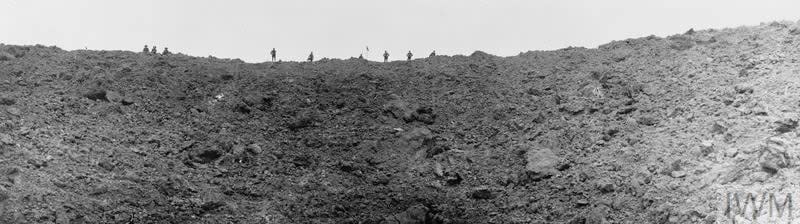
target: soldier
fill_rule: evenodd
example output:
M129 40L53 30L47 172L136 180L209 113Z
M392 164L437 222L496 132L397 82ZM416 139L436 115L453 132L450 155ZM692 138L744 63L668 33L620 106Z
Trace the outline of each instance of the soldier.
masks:
M307 60L309 61L307 62L313 62L314 57L313 52L314 51L312 51L309 56Z
M358 58L359 59L363 60L364 59L363 54L360 54Z
M435 49L430 55L430 57L435 57L436 55Z
M162 53L164 55L168 55L172 53L168 50L169 49L165 47Z
M275 62L276 58L276 51L274 47L270 52L271 56L272 63L273 62Z
M154 54L158 54L156 46L153 46L151 50L151 53Z
M149 50L147 45L144 45L143 53L147 54L150 53L150 50Z
M388 51L385 51L384 55L383 53L384 61L385 62L389 61L388 60L389 55Z
M413 55L411 52L412 51L409 51L406 56L407 56L407 60L410 61Z

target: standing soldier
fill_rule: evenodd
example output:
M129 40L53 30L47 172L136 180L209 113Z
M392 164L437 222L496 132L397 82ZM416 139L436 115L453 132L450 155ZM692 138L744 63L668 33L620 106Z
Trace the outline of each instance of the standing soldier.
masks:
M363 60L364 59L363 54L360 54L358 58L359 59Z
M411 52L412 51L409 51L406 56L407 56L407 60L410 61L413 55Z
M169 49L165 47L162 54L164 55L168 55L172 53L168 50Z
M276 58L276 51L274 47L270 52L271 56L272 63L273 62L275 62Z
M150 50L149 50L147 45L144 45L143 53L147 54L150 53Z
M384 55L383 53L384 61L385 62L389 61L388 60L389 55L388 51L385 51Z
M430 55L430 57L435 57L436 55L435 49Z
M309 56L307 60L309 61L307 62L313 62L314 57L313 52L314 51L312 51Z
M151 50L151 53L154 54L158 54L156 46L153 46Z

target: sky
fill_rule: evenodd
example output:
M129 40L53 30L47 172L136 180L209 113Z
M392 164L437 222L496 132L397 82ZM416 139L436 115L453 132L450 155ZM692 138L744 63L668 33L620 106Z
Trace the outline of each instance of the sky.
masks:
M531 50L554 50L571 46L593 48L611 41L654 35L663 37L684 32L690 28L699 29L736 27L774 21L799 21L800 1L782 0L717 0L713 1L693 0L426 0L218 0L127 0L0 0L0 43L22 45L40 44L64 49L117 50L141 51L144 45L157 46L160 52L166 46L172 51L200 57L238 58L253 63L269 60L269 50L276 48L278 59L286 61L303 61L312 50L316 58L351 58L362 54L370 60L380 60L384 51L388 51L392 60L404 60L406 52L411 51L415 58L425 57L434 50L441 55L468 55L477 50L500 56L511 56Z

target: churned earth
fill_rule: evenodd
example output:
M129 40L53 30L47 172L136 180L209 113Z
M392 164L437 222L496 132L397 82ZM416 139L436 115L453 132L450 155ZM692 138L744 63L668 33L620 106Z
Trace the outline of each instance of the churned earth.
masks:
M284 62L251 64L242 61L181 55L158 56L124 51L65 51L56 47L0 45L0 223L519 223L718 223L751 219L727 208L728 193L797 192L800 185L798 124L800 104L800 26L792 22L773 22L751 27L691 31L663 38L654 36L610 42L595 49L569 48L553 51L533 51L510 57L497 57L478 51L469 56L443 56L386 63L357 60L324 59L313 63Z

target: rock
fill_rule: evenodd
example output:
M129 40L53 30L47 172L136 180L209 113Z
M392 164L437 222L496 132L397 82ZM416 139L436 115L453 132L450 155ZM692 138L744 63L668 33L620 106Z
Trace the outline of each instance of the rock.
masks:
M353 172L357 170L358 170L358 166L354 163L350 161L342 161L337 164L339 168L339 170L346 172Z
M712 126L710 132L714 134L723 134L727 132L728 130L728 128L717 122L715 122Z
M576 102L572 102L562 105L559 109L559 111L567 113L571 115L578 115L582 113L586 108L585 102L578 101Z
M203 203L200 207L202 213L225 214L235 214L238 209L239 211L239 206L232 202L219 201L217 200L213 200Z
M778 165L771 161L762 161L760 164L761 169L766 172L770 174L776 174L780 169L780 167Z
M614 201L611 199L600 199L597 201L597 205L604 206L610 208L614 208Z
M415 110L411 104L399 99L390 101L382 107L385 112L391 114L395 118L404 120L404 121L412 119L412 115Z
M496 196L490 189L486 188L478 188L469 193L469 197L474 199L483 200L493 199L497 197Z
M0 61L7 61L12 60L16 58L15 56L9 53L4 51L0 51Z
M108 171L114 171L112 170L116 167L115 166L112 162L107 160L104 160L100 162L99 161L98 166Z
M419 204L410 207L405 211L385 218L380 224L422 224L427 223L429 209L423 205Z
M753 87L748 85L735 85L734 88L735 92L739 94L752 94L754 91Z
M587 220L586 219L584 216L580 216L580 215L573 218L568 222L565 224L585 224Z
M295 118L290 122L286 124L286 126L289 130L294 131L312 126L314 122L314 119L308 116L302 116L302 115Z
M527 149L525 156L526 162L524 179L525 178L531 181L539 181L550 177L554 175L558 172L556 168L561 160L561 158L555 154L552 150L548 148L528 145L524 145Z
M425 124L434 124L437 116L433 113L433 109L429 107L418 107L412 117L415 120L421 122Z
M188 154L188 162L192 162L201 164L205 164L213 162L222 157L225 153L226 149L233 151L233 146L222 144L223 145L213 144L193 144L185 148Z
M457 185L461 183L463 179L460 174L456 173L457 172L447 171L449 172L445 172L444 175L445 183L450 186L452 186Z
M718 171L720 174L717 180L718 180L719 184L723 185L729 183L734 182L740 179L744 174L744 172L745 166L739 165L733 165L731 166L724 167Z
M600 206L601 207L596 207L589 212L586 217L585 224L603 224L607 223L606 217L608 213L607 208Z
M14 145L15 142L14 142L13 138L9 135L5 133L0 133L0 143L4 144L5 145Z
M31 129L30 127L26 126L21 126L19 129L18 133L21 135L26 136L30 134L32 130Z
M610 193L615 191L615 185L609 181L602 181L598 183L598 185L599 191L602 193Z
M85 97L91 100L100 101L109 101L107 97L107 91L103 90L92 90L82 95Z
M535 96L542 96L546 94L544 91L540 90L535 87L531 87L527 89L526 93Z
M779 134L783 134L785 133L794 131L798 126L798 121L793 119L785 119L783 120L778 121L774 122L778 125L775 129L775 132Z
M639 108L633 107L626 107L621 109L616 113L621 115L628 114L629 114L637 110Z
M658 119L655 118L651 116L644 116L637 119L637 123L648 126L653 126L659 123Z
M32 158L27 161L28 163L36 168L39 168L48 166L49 161L52 160L52 157L46 157L42 158L42 157L37 156L33 158Z
M435 162L433 166L433 171L436 176L443 177L444 175L444 170L442 166L439 162Z
M619 132L619 130L615 128L614 128L607 130L603 133L602 140L605 141L609 141L613 139Z
M794 35L800 35L800 27L792 27L794 28L790 29L789 34Z
M710 140L705 140L700 143L700 151L702 155L706 156L714 152L714 142Z
M119 102L123 105L125 106L130 105L135 103L133 99L128 96L123 96L120 100Z
M234 155L240 155L244 153L245 151L245 146L244 146L237 144L232 147L232 149L231 153Z
M447 145L436 144L436 142L434 141L429 141L433 144L431 145L429 145L425 151L425 157L427 158L431 158L437 155L450 150L450 147L446 146Z
M6 111L10 114L16 116L20 116L22 114L21 110L15 107L9 107L5 109L7 110Z
M672 171L671 173L670 171L670 176L674 178L682 178L686 176L688 174L684 171Z
M499 183L500 185L504 186L508 186L516 183L516 182L518 178L517 176L513 174L508 174L510 175L504 175L500 178Z
M175 174L169 174L169 176L155 182L154 187L162 194L169 196L187 196L197 192L196 187L186 180L183 176Z
M262 150L261 146L255 143L249 145L244 149L248 152L256 155L261 154L263 150Z
M771 175L771 174L764 172L755 172L750 175L750 181L754 183L759 182L757 183L762 183L766 181Z
M738 153L738 148L734 147L730 147L725 150L725 156L728 157L735 157Z
M546 121L547 119L542 112L538 112L534 114L536 115L531 116L534 118L531 121L535 123L540 124Z
M1 203L11 198L11 196L9 192L4 188L0 186L0 203Z
M679 171L683 170L682 165L683 163L681 159L676 159L678 160L674 160L670 165L669 170L664 170L667 171Z
M387 185L391 182L391 178L387 176L383 175L378 175L380 176L376 177L371 181L373 185Z
M428 212L428 208L422 205L415 205L406 210L405 212L400 214L396 216L397 220L402 224L420 223L420 224L425 222L426 216Z
M419 121L426 124L434 124L436 116L433 112L432 108L426 107L421 106L416 104L411 104L405 101L398 99L396 99L389 102L383 106L383 111L389 114L393 117L405 121L406 123L410 123L415 121Z
M565 161L560 163L556 166L556 170L561 171L567 170L568 169L572 167L572 165L568 162Z
M0 105L11 106L9 105L14 105L16 102L16 100L11 98L1 97L0 98Z
M418 127L404 133L401 138L404 140L412 142L417 142L421 143L426 140L430 140L434 137L432 132L427 128L423 127Z
M106 91L106 98L111 102L118 103L122 101L123 97L121 94L115 91L111 91L110 90Z
M253 107L260 110L264 111L268 110L272 107L276 97L272 95L263 96L259 95L247 95L242 98L242 102L246 105L250 107Z
M20 176L21 170L17 167L8 167L10 168L3 169L0 173L0 181L0 185L4 185L9 186L13 185L17 183L17 177Z

